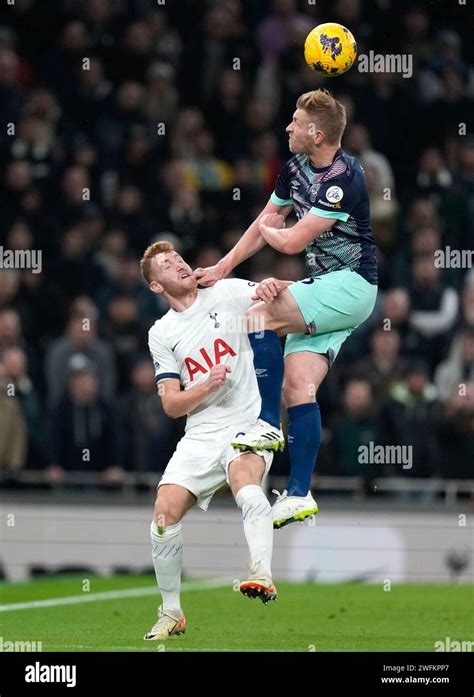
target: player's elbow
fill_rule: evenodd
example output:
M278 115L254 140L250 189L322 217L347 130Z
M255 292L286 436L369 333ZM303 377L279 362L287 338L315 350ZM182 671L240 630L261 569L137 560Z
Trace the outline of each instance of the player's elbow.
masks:
M184 414L181 414L179 409L177 405L171 401L162 401L163 409L166 415L170 418L175 419L179 418Z
M171 395L160 394L163 410L168 417L175 419L180 417L182 415L178 411L178 406L176 402Z
M285 254L290 255L296 254L304 250L305 246L306 245L290 237L285 242L282 247L281 251Z

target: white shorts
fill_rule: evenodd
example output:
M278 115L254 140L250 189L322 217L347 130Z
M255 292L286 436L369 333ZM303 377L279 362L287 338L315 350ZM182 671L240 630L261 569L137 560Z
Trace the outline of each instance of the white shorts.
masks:
M199 433L198 429L193 429L181 439L163 474L158 486L165 484L176 484L184 487L197 497L197 506L206 511L214 493L226 483L229 484L228 475L228 468L231 462L244 454L241 450L231 447L229 442L239 433L246 433L255 421L250 422L239 422L235 425L212 432ZM265 464L265 470L262 481L268 475L273 459L273 451L258 451Z

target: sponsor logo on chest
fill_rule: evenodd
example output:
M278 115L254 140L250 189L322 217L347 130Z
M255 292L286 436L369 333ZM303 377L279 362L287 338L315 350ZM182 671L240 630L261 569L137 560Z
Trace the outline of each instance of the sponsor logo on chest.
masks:
M234 357L238 354L223 338L216 338L213 343L213 348L209 350L201 346L193 356L188 356L184 358L184 364L188 372L190 382L192 382L197 374L205 374L209 372L212 367L221 363L223 358L227 355Z

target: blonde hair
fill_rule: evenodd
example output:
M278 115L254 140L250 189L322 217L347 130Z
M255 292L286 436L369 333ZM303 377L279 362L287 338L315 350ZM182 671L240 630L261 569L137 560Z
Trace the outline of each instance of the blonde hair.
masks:
M151 264L154 257L161 253L166 252L174 251L174 245L168 241L162 240L154 243L146 249L140 262L140 266L142 274L146 281L150 284L153 279L151 277Z
M317 122L317 126L325 133L328 145L336 145L340 143L343 134L346 126L346 113L344 105L333 97L327 89L319 89L302 94L297 100L296 107L305 111L310 115L315 115Z

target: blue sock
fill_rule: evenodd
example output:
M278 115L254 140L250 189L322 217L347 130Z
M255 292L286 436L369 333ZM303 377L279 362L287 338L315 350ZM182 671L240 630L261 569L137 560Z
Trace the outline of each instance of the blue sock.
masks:
M266 331L255 333L249 333L249 339L254 355L254 366L262 403L261 407L260 418L266 421L276 428L280 428L280 408L284 369L284 359L279 337L275 331Z
M288 487L288 496L306 496L310 488L312 476L321 441L321 417L318 403L313 402L295 406L288 408L289 425L288 430L288 442L291 472Z

